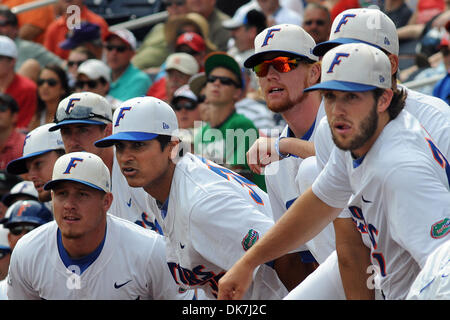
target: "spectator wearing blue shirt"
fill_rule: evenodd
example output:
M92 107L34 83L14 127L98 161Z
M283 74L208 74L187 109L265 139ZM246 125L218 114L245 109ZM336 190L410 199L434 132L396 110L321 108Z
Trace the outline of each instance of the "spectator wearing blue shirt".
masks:
M145 95L152 82L149 75L137 68L130 62L134 55L136 50L136 39L132 33L125 29L121 29L109 33L105 41L106 58L108 66L111 68L111 78L112 80L109 94L115 98L124 101L134 97L143 96Z

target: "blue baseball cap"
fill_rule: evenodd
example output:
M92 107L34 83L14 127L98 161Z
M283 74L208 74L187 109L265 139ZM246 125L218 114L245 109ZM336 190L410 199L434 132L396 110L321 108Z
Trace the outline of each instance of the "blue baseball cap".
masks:
M5 214L5 222L3 222L5 228L10 228L18 224L23 223L28 223L36 225L40 225L44 224L53 220L53 215L51 211L42 203L38 201L34 200L19 200L12 204L8 209Z

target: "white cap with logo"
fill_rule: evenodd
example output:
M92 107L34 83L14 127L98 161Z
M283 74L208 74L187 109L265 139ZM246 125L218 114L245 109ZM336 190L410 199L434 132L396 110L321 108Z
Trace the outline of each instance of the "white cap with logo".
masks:
M112 107L104 97L98 94L91 92L80 92L78 93L73 93L61 101L58 106L55 117L55 121L56 125L52 126L48 131L53 131L58 129L62 126L68 124L76 124L81 123L88 124L101 125L111 123L112 119Z
M310 91L323 89L324 90L351 91L358 92L373 90L377 88L387 89L391 88L391 66L389 58L379 49L370 45L361 43L354 43L341 45L332 49L325 54L322 61L322 65L321 82L304 90L305 92Z
M33 198L38 201L38 193L32 181L22 181L17 184L11 189L9 193L3 196L2 201L7 207L11 206L20 196L25 196Z
M166 70L174 69L191 76L197 73L199 69L198 63L192 55L182 52L176 52L178 53L173 53L168 56L166 60Z
M282 54L286 54L292 56L300 56L313 61L317 61L320 59L312 53L312 51L316 44L314 40L304 29L297 25L289 24L280 24L267 28L257 35L254 41L255 49L255 53L246 60L243 65L247 68L251 68L260 63L264 59L272 59Z
M327 51L336 46L341 44L358 42L368 43L395 55L399 55L399 43L397 29L393 21L384 13L378 9L361 8L346 10L340 13L334 20L331 29L329 40L319 44L314 48L313 53L319 56L323 56Z
M43 185L45 190L49 190L54 188L57 183L64 181L77 182L102 191L111 192L111 179L109 170L100 157L94 154L86 152L72 152L64 155L58 158L54 165L52 177L52 180Z
M113 118L113 134L105 138L95 142L95 146L100 147L110 147L118 141L143 141L155 139L159 135L164 135L178 137L178 123L176 115L171 106L165 102L157 98L148 96L129 99L124 102L115 110Z
M28 172L26 165L26 160L43 154L58 149L64 150L64 144L59 130L49 132L49 129L55 125L53 122L48 124L45 124L31 131L25 138L24 143L22 157L15 159L8 163L7 168L8 172L16 175Z
M77 74L84 74L90 79L96 80L102 77L108 82L111 82L111 70L103 61L96 59L89 59L80 64L80 65L77 70Z

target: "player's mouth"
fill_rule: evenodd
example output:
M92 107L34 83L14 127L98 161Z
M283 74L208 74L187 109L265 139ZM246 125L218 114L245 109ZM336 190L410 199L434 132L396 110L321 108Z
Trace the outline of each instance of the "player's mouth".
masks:
M336 133L345 135L346 134L347 134L351 131L352 127L350 124L344 121L335 121L333 124L333 129Z
M34 184L34 186L38 193L44 191L43 187L44 187L45 184L40 182L33 182Z
M67 151L68 153L77 152L81 152L85 151L82 147L77 145L78 146L69 147Z
M132 177L136 175L137 174L137 170L135 168L131 167L122 167L122 172L125 177Z
M80 218L74 215L70 214L66 215L64 215L63 218L64 221L69 224L75 223L80 220Z
M267 95L269 96L273 95L277 95L283 92L284 90L284 88L275 86L271 87L267 90Z

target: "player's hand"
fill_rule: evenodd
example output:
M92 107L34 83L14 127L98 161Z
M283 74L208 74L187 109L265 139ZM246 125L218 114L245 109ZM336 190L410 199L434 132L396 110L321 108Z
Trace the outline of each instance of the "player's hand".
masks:
M281 160L275 149L275 142L277 138L264 137L260 137L255 141L246 154L247 158L247 162L249 167L254 173L258 174L262 174L264 167L276 161Z
M240 260L231 268L231 269L227 271L223 277L219 280L218 287L218 300L241 300L246 292L250 286L252 281L253 272L252 268L248 266Z

